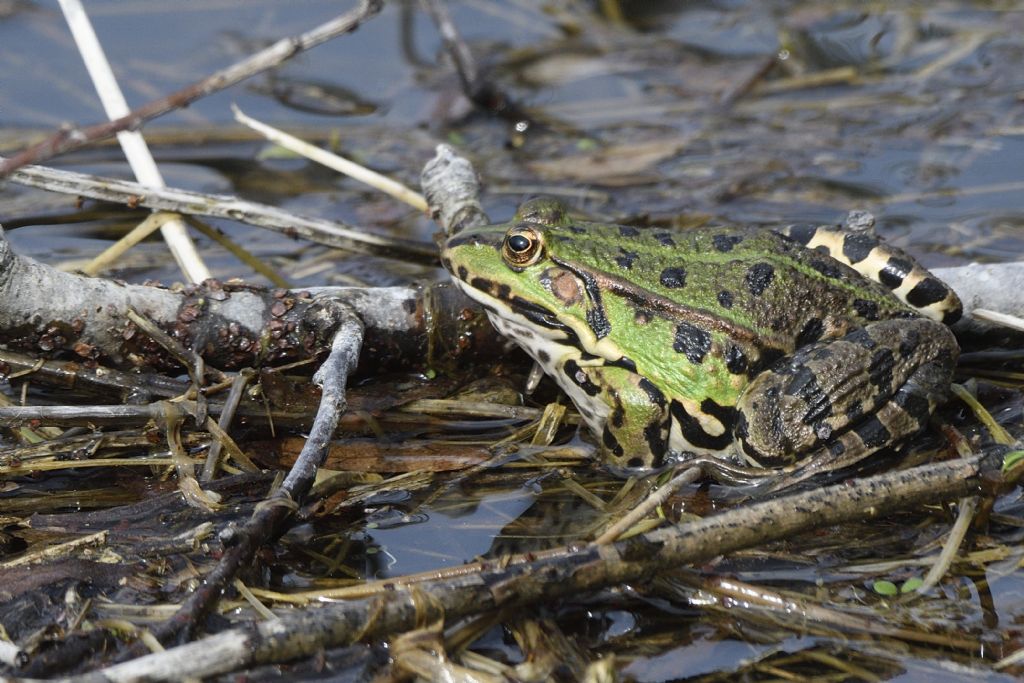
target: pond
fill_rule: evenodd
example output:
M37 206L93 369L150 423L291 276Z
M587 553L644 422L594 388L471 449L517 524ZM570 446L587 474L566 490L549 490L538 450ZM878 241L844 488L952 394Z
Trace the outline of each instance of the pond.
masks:
M471 161L482 181L481 205L494 221L508 221L524 198L556 196L579 218L671 230L710 225L842 224L852 210L872 213L877 234L933 267L1020 260L1024 247L1024 10L1012 2L828 3L802 1L452 0L447 7L484 80L515 105L495 112L468 100L437 28L419 1L395 0L360 27L234 86L146 124L143 130L168 186L237 197L429 245L441 230L427 215L278 147L235 122L231 106L418 189L421 169L443 142ZM956 561L935 588L916 596L910 588L927 573L960 510L955 503L837 525L663 573L653 580L593 591L537 606L448 623L442 635L451 659L490 677L567 680L607 675L637 681L807 678L844 680L1013 679L1021 665L1004 661L1024 643L1020 489L998 496L985 528L970 531ZM524 399L521 394L530 366L520 351L459 367L412 357L400 372L360 376L361 391L387 405L357 411L336 444L339 453L365 453L373 467L319 493L281 540L263 549L241 579L275 611L300 600L332 600L365 582L457 567L476 558L540 551L591 538L645 495L650 481L625 478L589 459L596 449L550 378ZM104 528L126 545L190 530L208 519L180 505L161 430L132 423L118 427L129 444L112 449L120 457L162 457L161 465L15 469L29 442L7 424L0 443L0 563ZM144 0L92 0L87 10L131 107L170 93L285 37L298 35L356 5L327 0L161 3ZM53 4L16 0L0 5L0 155L8 156L64 126L106 119L59 8ZM51 621L67 590L80 592L83 620L146 623L167 617L213 566L217 537L201 547L113 562L108 576L65 562L46 582L19 568L14 590L0 589L0 623L21 648ZM65 270L77 270L144 219L147 211L33 189L4 180L0 219L14 251ZM438 264L341 251L223 218L205 221L263 262L290 287L414 285L448 279ZM957 375L1016 440L1021 434L1020 356L963 365ZM963 404L951 400L916 444L925 456L953 452L954 434L978 451L992 444L991 434ZM102 277L171 284L184 279L162 241L152 236L123 255ZM377 641L363 649L336 648L296 665L294 676L312 676L319 665L359 681L381 671L430 673L388 664ZM740 502L731 487L703 482L684 486L659 509L667 524L716 513ZM257 464L282 468L307 424L286 424L272 434L252 423L232 435ZM43 162L60 169L131 179L119 147L108 141ZM418 399L458 398L478 404L526 402L528 419L398 409L406 393ZM210 235L192 231L200 253L216 279L273 284ZM268 481L225 485L229 508L209 517L218 527L245 522ZM118 403L116 397L29 384L24 397L43 405ZM255 617L249 604L233 593L203 626L210 633ZM104 456L80 426L48 438L81 439L46 462ZM528 429L559 402L570 410L549 444ZM389 471L385 449L433 458ZM189 427L185 448L200 458L210 439ZM22 401L23 382L12 377L3 390L15 404ZM746 584L757 598L743 599L722 585L730 580ZM116 520L148 502L155 506L131 524ZM342 454L327 469L347 470ZM453 466L456 447L470 459ZM153 606L144 618L128 607ZM256 679L278 675L253 668Z

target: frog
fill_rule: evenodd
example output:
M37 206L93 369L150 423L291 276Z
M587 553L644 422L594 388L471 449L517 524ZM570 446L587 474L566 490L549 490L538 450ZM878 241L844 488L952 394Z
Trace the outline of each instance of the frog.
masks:
M960 348L949 326L962 315L962 305L952 289L905 252L870 233L829 226L797 225L770 229L727 225L674 230L576 220L558 201L537 197L522 204L510 222L464 230L449 237L442 246L441 262L456 284L483 308L497 331L523 348L566 393L612 465L624 468L657 468L665 463L703 456L761 471L805 467L812 471L841 469L921 431L936 407L947 398Z

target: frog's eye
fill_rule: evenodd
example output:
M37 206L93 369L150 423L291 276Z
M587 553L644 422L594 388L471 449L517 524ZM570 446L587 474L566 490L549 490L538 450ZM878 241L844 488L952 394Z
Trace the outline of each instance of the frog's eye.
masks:
M509 265L515 268L524 268L534 264L541 258L543 251L543 242L541 234L530 228L518 227L510 230L506 235L502 245L502 256Z

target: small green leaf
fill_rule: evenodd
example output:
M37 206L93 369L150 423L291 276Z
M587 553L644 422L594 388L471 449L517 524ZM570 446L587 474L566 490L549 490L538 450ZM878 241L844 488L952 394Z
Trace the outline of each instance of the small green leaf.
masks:
M582 138L576 142L576 146L577 150L582 152L591 151L597 148L597 141L591 138Z
M923 580L919 577L912 577L903 583L900 588L900 593L906 594L915 591L923 585Z
M900 592L893 582L885 580L878 580L873 583L873 590L880 595L887 596L895 596Z
M1005 454L1002 467L1002 471L1005 472L1022 460L1024 460L1024 450L1014 450Z

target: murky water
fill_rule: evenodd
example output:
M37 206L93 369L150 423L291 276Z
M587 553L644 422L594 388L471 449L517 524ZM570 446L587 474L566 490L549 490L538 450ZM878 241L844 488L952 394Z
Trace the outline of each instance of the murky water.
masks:
M621 2L622 17L603 15L597 2L452 2L452 14L485 72L529 113L533 125L522 140L513 135L513 122L469 108L431 22L414 1L394 1L359 31L312 50L280 68L147 125L145 130L169 185L247 198L426 242L437 229L425 217L305 161L274 153L233 124L230 104L341 152L413 186L437 142L448 142L473 160L485 183L484 205L500 221L527 195L552 194L596 218L651 224L839 222L854 208L874 213L879 233L933 265L1019 260L1024 250L1024 5L1012 2L832 3L790 1ZM560 606L558 624L585 651L619 654L623 676L634 680L772 678L781 670L808 677L843 671L822 653L837 651L851 663L847 681L865 670L892 680L948 679L935 673L944 659L990 671L991 661L1021 646L1024 602L1016 554L983 572L957 574L928 605L984 643L987 651L892 649L893 640L847 640L842 629L801 630L765 614L715 600L702 607L692 593L666 586L638 586L598 603L581 600ZM384 578L456 564L490 552L546 547L567 537L565 522L594 522L597 513L553 478L529 474L475 491L473 479L440 496L371 501L356 515L329 516L292 540L275 574L285 586L313 583L323 565L297 552L296 542L327 554L343 537L353 550L337 561L358 578ZM283 36L295 35L347 8L332 0L167 3L113 0L86 4L131 105L136 105L190 83ZM104 118L59 12L52 3L14 2L0 4L0 151L6 155L64 122L91 123ZM0 219L17 251L70 268L97 254L144 215L6 184L0 196ZM272 264L295 286L358 282L382 284L438 277L436 269L342 254L227 221L210 222ZM824 604L879 604L869 579L834 570L866 554L849 543L861 532L846 530L833 555L816 562L795 549L727 560L709 569L772 587L803 592ZM161 243L153 238L137 248L110 275L135 281L179 278ZM920 549L951 523L940 516L886 530L888 557L928 555ZM116 147L104 146L49 162L60 167L113 176L130 175ZM261 279L218 246L199 236L200 249L217 276ZM575 476L609 502L620 482L584 468ZM513 650L507 633L496 627L480 641L487 651ZM705 512L711 504L694 489L679 503ZM806 543L808 553L837 540L824 533ZM1019 544L1018 533L1003 526L1001 543ZM1004 523L1020 512L1014 497ZM894 570L903 579L927 569ZM1019 434L1019 410L1008 418Z

